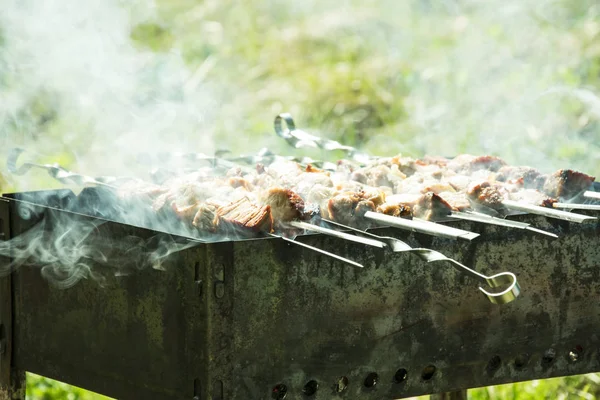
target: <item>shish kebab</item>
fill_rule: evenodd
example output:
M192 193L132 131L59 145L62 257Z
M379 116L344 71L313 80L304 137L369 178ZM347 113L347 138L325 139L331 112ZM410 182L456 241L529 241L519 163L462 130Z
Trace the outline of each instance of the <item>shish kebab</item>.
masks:
M441 196L453 210L446 214L452 218L522 228L516 221L500 220L490 213L498 215L497 211L502 211L499 216L506 216L508 210L517 210L580 223L595 218L553 209L554 208L600 210L599 205L576 204L571 201L583 193L593 182L595 178L582 173L570 170L560 170L549 176L545 175L533 168L508 166L501 158L490 156L474 156L466 154L450 159L439 157L427 157L423 160L414 160L407 157L394 157L390 158L370 157L354 148L309 134L295 128L295 124L290 114L284 112L275 118L274 125L276 134L295 147L318 147L324 150L340 150L346 152L352 160L360 162L361 168L356 173L359 181L368 180L368 172L375 170L375 181L381 183L382 176L385 186L391 187L402 193L415 192L415 188L424 181L437 189L432 192ZM412 190L397 190L398 174L407 177ZM449 192L439 185L440 178L449 172L446 183L453 187ZM474 201L480 204L475 204L475 208L487 208L486 213L469 210L469 201L472 206ZM452 189L461 189L469 194L466 200L462 195L457 197ZM600 194L587 191L582 195L600 199ZM400 174L395 170L393 163L400 167ZM526 229L547 233L530 227ZM458 200L458 207L454 204L452 200ZM288 126L283 129L283 121Z
M118 192L122 184L124 188L130 188L137 191L137 194L142 197L151 196L162 192L159 188L141 181L129 178L103 177L96 178L72 172L56 164L40 164L29 162L24 163L17 167L17 158L25 151L19 148L15 148L10 151L7 161L7 166L10 172L17 175L23 175L33 168L46 170L51 177L64 184L74 184L80 186L94 185L110 189ZM355 267L363 268L363 265L354 261L324 250L289 238L268 233L271 236L280 238L287 242L300 246ZM196 237L188 238L197 241Z
M509 272L503 272L490 276L484 275L434 250L422 248L413 248L396 238L382 237L340 224L334 221L324 220L328 224L338 226L356 232L361 236L356 236L341 232L329 230L325 228L317 227L319 231L346 239L381 248L385 248L394 252L407 252L415 254L424 261L428 263L437 262L448 262L460 272L478 280L496 291L492 291L479 286L479 290L494 304L505 304L515 299L521 292L515 275ZM16 151L10 156L9 167L15 174L23 174L33 167L46 169L56 179L66 184L74 183L78 185L99 184L116 190L126 197L134 192L137 198L148 196L159 200L158 207L163 208L162 202L170 196L156 197L157 194L166 194L158 188L138 181L130 181L125 185L118 188L112 185L117 180L110 178L97 179L70 172L55 165L44 165L29 163L24 163L17 169L16 164L16 158L20 152ZM193 224L197 225L206 224L213 224L216 219L225 226L259 230L270 225L268 219L264 218L266 210L270 211L270 205L258 209L247 202L247 196L223 208L200 208L194 216ZM274 205L273 209L283 213L278 219L288 219L299 216L298 213L304 208L302 199L297 196L292 192L278 189L269 191L270 202ZM303 243L295 241L286 237L280 237L284 240L299 245L357 267L362 267L362 265L347 259ZM171 209L180 216L185 216L190 208L176 208ZM216 212L215 218L206 219L206 213ZM304 222L296 222L298 227L303 227ZM271 233L266 233L271 236L278 236ZM272 227L267 230L272 232Z

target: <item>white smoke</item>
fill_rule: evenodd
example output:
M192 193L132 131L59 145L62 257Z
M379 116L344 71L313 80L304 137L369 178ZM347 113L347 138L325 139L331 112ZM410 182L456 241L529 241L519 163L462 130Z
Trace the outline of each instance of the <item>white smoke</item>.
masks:
M18 144L50 160L54 157L90 174L119 174L131 167L130 159L140 152L179 151L190 148L210 153L215 148L210 132L210 118L218 97L186 66L176 48L158 52L134 46L131 35L136 22L157 19L152 1L125 4L117 0L63 1L8 0L3 2L0 13L0 25L3 41L0 71L2 79L0 110L0 126L3 148ZM46 126L38 120L45 117L53 120Z

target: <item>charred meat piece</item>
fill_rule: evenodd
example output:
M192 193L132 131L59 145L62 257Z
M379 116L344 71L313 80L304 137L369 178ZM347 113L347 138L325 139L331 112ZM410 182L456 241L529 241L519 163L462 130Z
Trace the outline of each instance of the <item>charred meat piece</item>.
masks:
M475 182L470 184L467 190L467 194L470 199L479 205L496 210L505 208L502 203L504 198L498 188L493 186L487 180L482 182Z
M552 208L554 203L558 202L556 199L548 196L542 192L534 189L526 189L518 191L509 194L509 199L511 200L539 206Z
M588 189L596 178L583 173L571 170L557 170L553 175L548 176L543 186L543 191L551 197L567 200L574 198L582 192Z
M303 218L305 216L304 211L305 205L303 199L296 193L288 189L277 187L268 190L262 202L270 207L272 216L275 222L280 222L290 221Z
M219 207L216 212L215 225L218 229L230 230L229 229L245 230L255 232L272 232L273 228L273 221L271 213L271 209L269 205L259 206L253 204L246 198L242 198L225 206Z

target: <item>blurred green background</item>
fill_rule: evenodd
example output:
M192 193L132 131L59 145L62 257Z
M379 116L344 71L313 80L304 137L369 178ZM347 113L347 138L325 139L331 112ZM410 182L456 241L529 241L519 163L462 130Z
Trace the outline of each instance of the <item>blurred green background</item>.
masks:
M280 153L292 153L272 132L272 119L278 112L291 111L299 127L379 155L455 155L462 152L496 154L511 163L531 165L546 170L569 166L598 176L600 139L600 6L597 0L445 1L411 0L233 1L229 0L43 1L4 0L0 18L0 137L4 147L25 146L39 161L54 162L90 175L138 173L133 161L136 152L181 151L213 152L225 148L237 153L254 153L264 146ZM592 375L471 390L474 399L595 398L599 376ZM92 399L93 394L29 374L27 392L30 399ZM16 178L3 171L4 191L55 186L42 174ZM312 153L315 158L335 158L342 154Z

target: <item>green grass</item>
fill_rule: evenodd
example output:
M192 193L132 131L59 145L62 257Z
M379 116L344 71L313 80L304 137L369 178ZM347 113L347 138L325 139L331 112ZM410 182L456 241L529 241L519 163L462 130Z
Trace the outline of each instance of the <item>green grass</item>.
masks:
M31 400L110 400L110 398L70 385L35 374L28 373L26 379L27 379L26 388L26 399Z
M596 374L583 375L525 382L468 390L469 400L540 400L544 399L553 400L582 399L593 400L600 394L600 375ZM72 386L45 378L34 374L28 374L27 389L26 395L28 400L52 400L57 399L80 400L108 400L109 398ZM429 396L420 396L418 400L426 400Z

